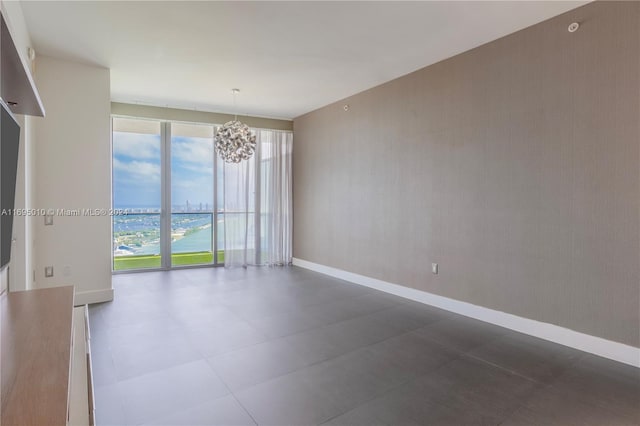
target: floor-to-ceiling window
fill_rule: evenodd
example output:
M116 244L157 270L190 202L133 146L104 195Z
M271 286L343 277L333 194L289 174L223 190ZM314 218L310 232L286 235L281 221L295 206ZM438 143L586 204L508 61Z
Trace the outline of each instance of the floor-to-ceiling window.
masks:
M220 223L225 219L221 201L222 191L217 189L222 183L222 165L215 155L213 142L214 126L205 124L175 123L153 120L113 117L112 123L113 157L113 208L119 214L113 215L113 270L118 271L223 264L224 256Z
M216 170L216 161L213 144L214 127L207 125L172 123L171 128L170 170L171 222L171 266L210 264L214 262L214 253L218 252L216 233L217 227L214 197L216 196L214 174Z
M123 212L112 217L113 229L113 270L125 270L161 267L161 218L162 196L162 144L161 123L157 121L120 118L114 118L112 124L112 187L113 191L112 202L114 210Z

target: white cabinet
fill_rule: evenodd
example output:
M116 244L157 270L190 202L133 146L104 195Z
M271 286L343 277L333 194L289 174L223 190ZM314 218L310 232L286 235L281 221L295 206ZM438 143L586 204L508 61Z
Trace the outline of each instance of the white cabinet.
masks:
M90 341L88 310L86 305L74 308L73 317L73 338L70 385L69 395L68 420L68 424L72 426L85 426L94 424L94 402L91 364Z

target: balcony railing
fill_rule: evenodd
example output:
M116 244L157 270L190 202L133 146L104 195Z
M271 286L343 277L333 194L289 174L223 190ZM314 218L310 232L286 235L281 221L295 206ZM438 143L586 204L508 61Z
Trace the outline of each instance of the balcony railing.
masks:
M255 212L223 211L195 211L185 212L177 211L171 213L171 266L205 265L209 264L220 265L225 263L223 220L244 222L244 215L249 215L247 240L249 250L253 250L255 241ZM161 268L161 214L157 211L146 212L130 212L125 215L114 216L112 221L113 231L113 271ZM226 242L232 249L244 247L244 241L230 241ZM264 215L263 213L260 226L264 226ZM214 215L217 219L217 227L213 221Z
M161 268L161 245L160 241L161 225L159 212L139 212L113 217L113 271L156 268ZM210 264L224 264L224 254L223 250L218 250L215 262L213 254L217 246L221 248L222 244L215 244L213 216L217 215L218 221L223 220L224 212L173 212L171 216L171 266L180 266Z

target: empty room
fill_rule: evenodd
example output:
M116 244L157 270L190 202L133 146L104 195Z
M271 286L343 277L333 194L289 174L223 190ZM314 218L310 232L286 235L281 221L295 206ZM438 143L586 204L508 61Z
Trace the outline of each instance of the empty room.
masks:
M0 0L0 365L2 426L97 425L450 425L603 426L640 425L640 1L50 1Z

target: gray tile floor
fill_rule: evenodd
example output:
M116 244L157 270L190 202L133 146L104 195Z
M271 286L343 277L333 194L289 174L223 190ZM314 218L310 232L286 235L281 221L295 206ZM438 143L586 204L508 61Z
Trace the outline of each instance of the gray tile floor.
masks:
M578 351L299 268L202 269L114 275L115 301L90 307L91 335L98 426L148 424L179 425L215 424L222 425L426 425L497 424L508 425L628 425L640 423L640 370Z

